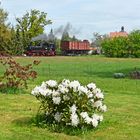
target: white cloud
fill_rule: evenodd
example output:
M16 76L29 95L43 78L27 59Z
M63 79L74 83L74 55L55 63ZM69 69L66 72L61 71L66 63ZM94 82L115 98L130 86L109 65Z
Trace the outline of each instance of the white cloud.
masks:
M12 22L14 22L15 15L16 16L21 16L26 13L27 10L34 9L38 9L42 11L44 11L48 13L48 18L53 20L53 24L49 26L48 27L47 29L52 27L55 28L65 24L69 22L76 28L81 29L80 37L83 38L88 37L86 38L91 38L93 32L107 33L111 31L121 30L120 29L121 25L125 26L127 31L129 31L135 28L140 28L140 14L139 16L140 10L140 0L108 0L35 0L26 0L22 1L16 0L2 0L2 5L5 9L9 11L9 17Z

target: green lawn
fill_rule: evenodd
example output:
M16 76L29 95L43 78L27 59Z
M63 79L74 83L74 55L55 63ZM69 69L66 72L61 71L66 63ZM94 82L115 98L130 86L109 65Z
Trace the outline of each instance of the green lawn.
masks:
M34 57L30 57L24 58L20 57L15 59L21 63L26 64L33 61L33 59L41 60L41 63L35 68L38 72L38 78L34 81L29 81L29 89L23 94L5 94L1 93L0 96L0 140L64 140L103 140L140 140L140 80L134 80L129 78L121 79L113 79L113 73L118 72L122 72L127 75L136 67L140 70L140 59L126 59L108 58L101 56L89 56L67 57L55 57L39 57L41 58ZM108 107L108 111L104 115L104 121L99 125L97 129L86 131L80 134L74 135L69 135L64 132L60 133L53 132L45 128L40 128L34 125L33 121L31 121L35 116L39 107L39 103L30 93L32 89L35 85L39 85L43 81L50 79L60 80L64 78L75 80L73 79L79 80L82 84L86 84L90 82L95 82L99 88L101 88L105 93L105 103ZM0 75L2 75L3 68L0 65Z

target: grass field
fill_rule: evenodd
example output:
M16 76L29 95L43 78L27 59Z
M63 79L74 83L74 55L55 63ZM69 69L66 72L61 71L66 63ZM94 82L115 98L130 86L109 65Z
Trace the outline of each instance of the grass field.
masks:
M1 93L0 96L0 140L64 140L115 140L140 140L140 80L133 80L128 77L124 79L113 79L113 73L118 72L122 72L127 75L136 67L140 70L140 59L126 59L108 58L101 56L79 56L77 57L51 57L29 58L31 57L24 58L20 57L14 58L18 61L23 64L31 63L34 60L32 59L41 60L41 63L35 68L38 73L38 78L34 81L29 81L29 89L20 94L7 94ZM53 132L45 128L40 128L34 125L34 124L31 120L36 116L37 110L39 106L39 102L34 97L30 95L32 88L44 81L49 79L53 79L60 80L64 78L74 80L74 79L79 80L82 84L86 84L90 82L95 82L99 88L101 88L105 93L105 103L108 107L108 111L104 115L104 120L97 129L82 132L81 134L74 135L70 135L64 132L60 133ZM3 68L0 65L0 75L2 75Z

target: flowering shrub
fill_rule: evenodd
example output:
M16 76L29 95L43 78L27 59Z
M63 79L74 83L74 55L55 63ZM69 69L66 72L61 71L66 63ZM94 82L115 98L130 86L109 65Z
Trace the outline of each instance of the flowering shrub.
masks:
M42 82L41 86L37 86L32 90L31 94L35 96L40 102L41 104L40 108L45 116L46 121L52 123L56 123L65 125L69 125L75 127L79 127L89 125L95 127L97 127L99 123L103 120L103 116L100 114L108 109L107 108L103 103L104 96L102 92L99 88L98 89L94 83L90 83L86 86L82 86L78 81L70 81L65 79L61 82L59 83L55 82L57 81L51 80L44 82Z

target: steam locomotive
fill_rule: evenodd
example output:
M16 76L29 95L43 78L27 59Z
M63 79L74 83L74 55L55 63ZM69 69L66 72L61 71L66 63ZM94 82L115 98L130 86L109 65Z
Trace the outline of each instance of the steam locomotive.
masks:
M56 55L55 48L56 48L54 43L44 42L39 43L38 45L34 46L28 46L25 52L25 55L30 56L55 56Z
M74 55L83 54L87 54L91 51L95 51L95 48L90 47L90 44L88 40L85 40L81 41L61 41L60 50L61 48L62 55ZM56 48L55 43L44 41L44 42L39 43L39 44L34 46L32 45L27 48L25 52L26 55L29 56L55 56L56 54L56 50L55 52Z

